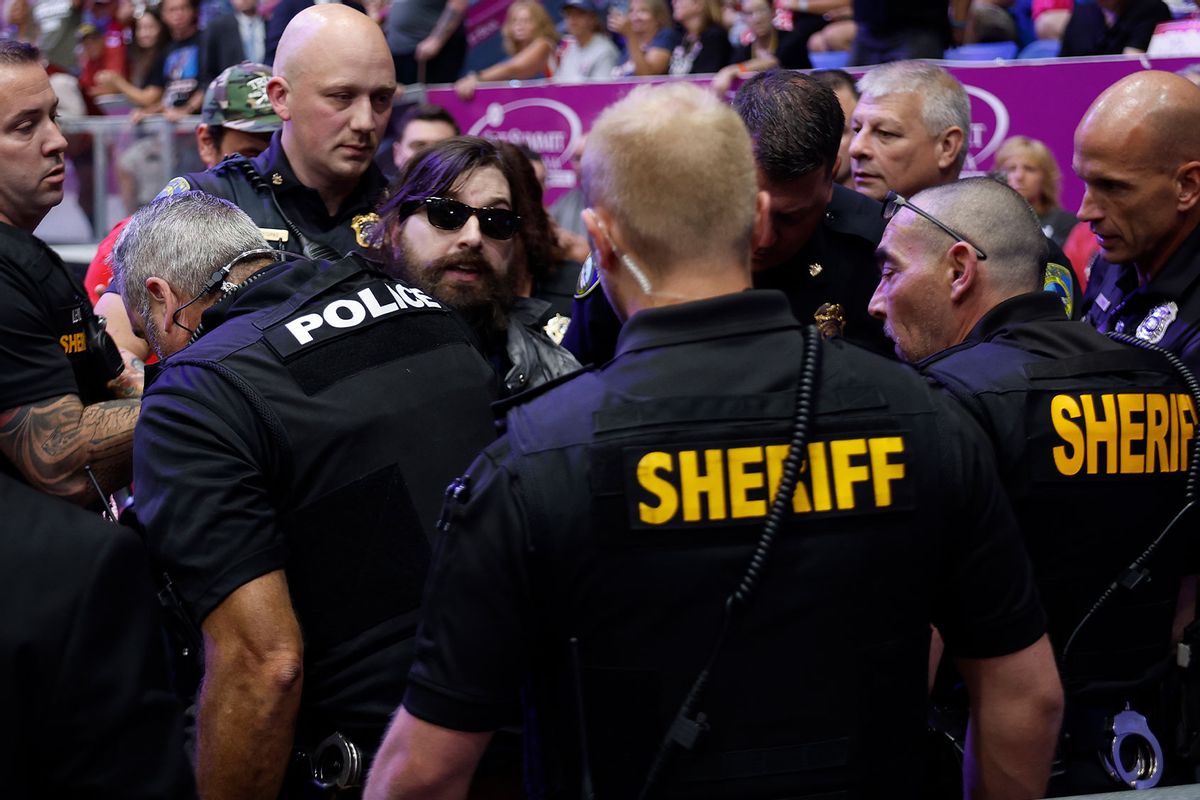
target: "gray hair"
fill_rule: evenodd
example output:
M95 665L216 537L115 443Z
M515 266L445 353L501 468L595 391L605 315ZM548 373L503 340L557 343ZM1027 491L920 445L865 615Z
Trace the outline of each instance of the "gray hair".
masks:
M199 191L189 191L159 198L136 212L120 235L112 252L113 288L121 294L128 307L136 309L145 322L149 313L149 298L145 284L149 277L161 278L180 294L189 298L198 295L211 275L246 251L270 247L255 223L241 210L227 201Z
M869 71L859 80L858 87L863 99L884 97L895 94L908 93L918 94L922 99L922 121L930 136L939 136L950 127L957 127L962 130L964 139L956 163L956 169L961 170L967 156L971 122L969 97L963 85L955 78L939 66L921 61L903 61L882 65Z
M956 230L986 252L987 260L982 263L995 286L1007 296L1036 291L1042 287L1042 277L1049 250L1049 246L1035 211L1022 196L1005 183L990 177L981 176L961 180L921 191L912 198L914 203ZM926 224L940 240L945 236L916 215L917 224Z

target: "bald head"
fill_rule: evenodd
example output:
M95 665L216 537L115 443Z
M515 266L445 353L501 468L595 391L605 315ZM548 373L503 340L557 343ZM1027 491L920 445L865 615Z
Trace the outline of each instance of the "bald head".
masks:
M283 121L282 142L285 154L300 181L320 194L330 214L336 214L343 200L353 191L370 164L389 120L396 88L394 64L385 39L378 25L365 15L339 3L307 7L291 20L281 38L268 91L273 108Z
M1140 71L1117 82L1102 93L1088 110L1076 131L1073 169L1087 187L1077 217L1090 225L1107 262L1134 264L1144 281L1152 280L1200 221L1200 89L1181 76L1159 71Z

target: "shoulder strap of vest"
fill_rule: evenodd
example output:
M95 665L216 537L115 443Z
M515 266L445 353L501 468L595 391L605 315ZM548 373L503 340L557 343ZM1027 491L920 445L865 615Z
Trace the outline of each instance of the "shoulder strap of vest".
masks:
M324 268L318 267L316 273L297 289L290 298L276 307L274 311L254 323L257 328L264 330L285 319L311 300L323 292L354 275L373 268L367 261L357 254L352 254L336 261L327 264Z

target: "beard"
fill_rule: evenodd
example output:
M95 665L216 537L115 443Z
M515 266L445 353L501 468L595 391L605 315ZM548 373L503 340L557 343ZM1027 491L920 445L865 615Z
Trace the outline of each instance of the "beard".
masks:
M407 245L402 244L393 255L394 272L414 286L455 309L475 331L486 338L507 331L509 316L515 297L516 270L509 269L502 277L480 253L453 254L422 264L407 251ZM446 274L453 269L467 269L477 273L478 279L469 283L456 280Z

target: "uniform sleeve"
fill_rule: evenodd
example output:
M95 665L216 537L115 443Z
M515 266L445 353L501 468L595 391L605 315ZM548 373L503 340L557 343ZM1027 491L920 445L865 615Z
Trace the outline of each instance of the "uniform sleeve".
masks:
M56 333L53 320L47 317L48 311L29 294L31 288L0 269L0 411L19 407L39 400L79 393L75 375Z
M507 467L492 460L505 448L503 441L479 457L467 475L469 493L464 502L447 501L448 529L441 535L425 592L423 621L417 636L416 655L404 701L405 708L417 717L446 728L465 731L491 731L520 718L519 691L526 674L530 644L529 628L532 611L525 547L527 524L518 477Z
M284 540L277 527L275 509L268 485L269 476L277 476L281 470L264 425L260 423L244 395L211 370L178 365L162 376L173 381L168 388L155 384L143 403L134 439L134 481L139 519L145 525L150 548L170 575L197 625L236 589L254 579L284 567L287 554Z
M955 657L986 658L1012 654L1036 642L1046 632L1045 619L1016 520L1001 486L990 447L980 430L959 411L949 409L939 442L943 452L940 462L947 467L942 483L953 495L941 549L945 564L944 579L935 593L934 622Z
M179 798L195 796L190 767L185 756L182 710L168 684L159 608L153 592L145 550L132 534L122 529L105 530L83 586L75 588L80 594L53 688L52 710L44 732L55 751L54 769L46 773L48 795L81 798Z

